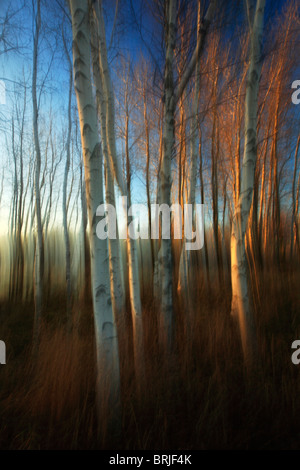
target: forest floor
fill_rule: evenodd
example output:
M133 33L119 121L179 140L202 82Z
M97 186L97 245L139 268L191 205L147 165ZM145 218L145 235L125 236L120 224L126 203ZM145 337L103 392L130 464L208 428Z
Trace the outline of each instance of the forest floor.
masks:
M130 332L130 315L126 316L120 335L122 414L122 434L118 442L113 443L107 438L105 442L97 430L95 400L95 362L91 305L78 305L74 307L72 329L66 321L63 297L52 299L45 310L38 354L33 354L31 346L34 306L8 302L0 304L0 339L6 342L8 363L0 366L0 449L97 449L101 448L134 449L300 449L300 377L300 367L291 362L293 340L300 339L300 272L269 270L260 276L254 296L258 351L256 363L250 371L244 367L237 326L230 315L230 289L215 287L208 290L204 287L198 290L194 306L193 324L188 333L185 327L186 311L177 301L174 349L167 357L161 353L158 342L157 310L150 299L144 298L145 379L141 392L137 397L133 370L132 347Z

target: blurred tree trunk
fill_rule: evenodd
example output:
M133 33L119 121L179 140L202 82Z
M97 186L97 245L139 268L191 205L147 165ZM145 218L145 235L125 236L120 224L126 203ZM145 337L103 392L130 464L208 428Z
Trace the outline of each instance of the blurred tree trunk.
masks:
M132 317L133 335L134 357L135 369L138 388L141 384L144 372L144 351L143 336L142 313L139 272L137 246L136 240L132 237L132 233L130 233L130 227L133 223L133 219L131 214L128 214L127 219L127 247L128 269L128 274L131 310ZM128 99L128 88L129 72L128 74L125 95L125 149L126 163L127 203L129 208L131 208L131 168L129 154L129 122Z
M222 261L220 241L219 230L219 206L218 171L219 149L219 125L217 121L216 102L217 78L213 86L214 88L213 98L214 102L213 119L213 123L211 149L211 179L212 201L213 225L213 232L216 256L217 266L218 280L220 288L223 282L222 279Z
M262 235L263 221L265 206L264 208L265 202L265 194L266 188L265 190L266 174L266 161L268 146L268 137L265 143L265 147L262 159L261 181L260 190L259 214L258 219L257 238L258 258L260 267L263 268L264 265L262 247Z
M294 244L299 249L299 239L297 215L297 202L299 194L298 195L299 188L296 195L296 178L298 162L298 155L300 140L300 136L299 134L297 141L295 152L294 163L294 167L292 185L292 208L291 231L291 240L290 257L291 263L293 260ZM299 181L298 183L298 189L299 187ZM300 172L299 177L300 179Z
M37 0L37 10L35 14L34 25L34 39L33 62L32 89L33 117L33 128L35 152L35 176L34 180L35 196L36 239L34 273L35 278L34 283L35 287L34 291L35 303L35 310L34 333L35 342L37 342L39 335L42 311L43 291L44 263L43 233L41 211L40 180L41 158L38 125L38 112L37 89L38 48L41 25L41 9L40 0Z
M276 103L276 107L274 119L273 144L272 152L273 166L273 188L274 192L273 194L272 217L272 224L274 240L274 260L278 268L280 264L280 204L279 187L278 164L278 144L279 122L279 109L280 101L279 90L278 90ZM281 86L279 82L278 87Z
M110 103L106 89L104 87L105 78L103 72L103 51L100 55L99 32L97 17L93 16L91 19L92 33L92 57L94 81L96 88L96 94L98 113L100 123L102 146L104 156L105 178L105 189L106 203L116 207L115 199L114 178L114 168L109 157L107 136L108 116L108 110ZM122 267L119 238L118 233L118 225L116 220L116 238L109 238L108 242L109 250L110 281L112 298L112 302L115 318L117 318L124 312L125 304L125 298L122 275ZM109 212L108 210L108 224L111 224Z
M148 219L148 231L150 238L150 250L152 273L152 284L153 286L154 264L154 243L151 234L152 221L151 218L151 208L150 185L150 162L151 158L150 153L150 135L148 115L147 104L146 89L145 84L142 91L143 93L143 111L145 131L146 147L146 191L147 197Z
M19 171L20 175L19 180L20 181L18 213L17 238L17 261L18 271L17 292L17 296L22 299L23 297L24 273L24 251L22 233L24 217L24 211L27 188L25 188L25 194L24 191L24 180L23 155L24 133L25 122L26 108L26 86L25 88L23 106L20 129L20 142L19 165Z
M170 0L165 3L166 21L165 36L166 50L164 84L164 94L163 145L162 158L160 172L160 187L161 195L160 202L170 207L171 203L171 187L172 183L171 172L171 161L174 153L175 135L175 110L194 71L198 60L202 54L208 30L214 15L216 4L215 0L211 1L204 18L200 25L196 46L190 60L181 75L178 85L174 88L174 78L173 74L174 62L174 53L176 41L176 24L177 0ZM172 273L173 269L172 252L172 244L171 239L167 239L161 238L161 325L160 330L162 337L165 337L167 344L170 345L173 333L173 284ZM171 224L171 218L169 222Z
M106 116L101 116L101 120L106 123L106 143L112 172L119 187L122 195L125 195L125 189L123 179L123 177L117 156L115 130L115 116L114 93L108 61L107 55L106 36L103 14L102 4L102 0L99 0L92 3L94 20L97 27L97 30L99 42L99 61L104 100L106 105Z
M82 260L81 267L82 271L83 287L82 294L85 301L90 298L91 290L91 267L90 256L89 245L87 237L87 208L85 188L84 178L82 164L81 162L80 169L80 183L81 215L81 233L82 253L81 251Z
M205 228L205 210L203 210L203 232L204 250L202 250L203 267L205 274L205 279L206 277L208 287L210 287L209 261L209 257L208 250L206 233ZM205 205L205 193L204 188L203 169L203 165L202 142L202 136L200 126L198 122L199 140L199 153L200 163L199 167L200 179L200 188L201 204Z
M258 102L259 83L262 65L262 47L265 0L257 0L254 18L252 21L249 5L249 1L247 2L251 44L250 48L250 60L246 90L245 119L245 136L244 153L242 167L241 191L238 202L236 206L232 223L231 246L231 270L232 292L232 302L231 309L234 316L238 318L243 351L245 361L250 362L253 358L255 351L255 339L254 321L248 285L248 266L245 247L245 237L252 200L255 171L257 155L257 124Z
M68 320L70 320L71 301L71 269L70 246L70 242L68 226L68 217L67 196L67 192L68 176L70 165L70 157L71 137L72 123L71 116L72 94L73 79L72 74L72 64L67 47L63 36L64 47L69 67L69 83L68 106L68 125L66 147L66 158L64 175L63 186L62 210L63 216L63 228L64 232L65 252L66 280L66 301L67 299L66 308L67 312Z
M174 150L175 120L175 106L173 70L174 54L176 35L176 18L177 4L176 0L168 0L166 3L166 56L164 82L164 104L163 137L163 145L162 158L160 172L160 191L161 195L160 204L166 204L170 209L171 203L171 161ZM160 332L163 343L165 339L168 345L171 343L173 324L173 299L172 276L173 267L172 258L172 244L171 239L161 238L161 319ZM169 214L169 224L171 227L171 218Z
M193 231L195 231L195 208L196 192L197 172L198 142L198 112L200 89L200 58L198 55L195 67L195 78L194 93L192 105L192 111L190 137L191 142L190 147L191 154L189 172L188 170L187 186L188 194L186 203L192 206L192 221ZM189 267L191 255L190 251L186 249L186 239L184 236L181 252L179 266L179 270L178 289L181 293L188 307L190 307L191 295L191 286L189 274ZM200 40L201 20L200 1L198 5L197 22L197 44ZM180 127L184 129L184 131L180 137L186 141L185 128L182 122ZM183 209L183 197L180 202Z
M86 196L90 231L89 235L90 239L92 293L96 340L98 377L97 382L99 419L104 410L109 413L107 432L116 432L120 424L120 379L117 329L112 307L110 288L107 239L98 239L96 232L96 218L97 208L104 203L102 173L102 155L98 131L97 111L92 89L89 11L87 0L70 0L73 37L73 57L74 81L79 115L85 172Z

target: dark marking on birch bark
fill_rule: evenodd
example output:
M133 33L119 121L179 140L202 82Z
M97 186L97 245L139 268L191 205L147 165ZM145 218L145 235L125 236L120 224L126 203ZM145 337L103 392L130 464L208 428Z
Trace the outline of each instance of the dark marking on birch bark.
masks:
M97 287L96 292L96 298L98 298L102 295L106 293L106 289L104 284L101 284Z

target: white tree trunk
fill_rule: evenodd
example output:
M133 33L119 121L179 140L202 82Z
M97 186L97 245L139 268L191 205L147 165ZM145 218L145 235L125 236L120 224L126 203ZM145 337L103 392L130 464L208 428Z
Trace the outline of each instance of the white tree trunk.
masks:
M89 226L91 266L92 292L97 353L98 377L98 390L101 398L105 398L104 394L108 393L107 401L98 403L101 412L102 407L109 407L106 411L111 412L111 419L116 419L118 414L120 401L120 385L118 343L115 319L113 315L110 287L107 240L102 240L97 237L96 230L96 208L103 203L102 156L98 132L98 126L97 111L92 91L90 39L88 1L84 0L71 0L70 5L72 21L73 41L73 55L74 81L80 122L81 138L85 170L86 196L88 212Z
M117 156L115 133L115 121L114 98L114 94L107 57L106 37L102 6L102 0L93 3L94 17L98 28L99 46L99 56L100 70L102 78L103 90L103 94L106 105L106 140L111 168L111 170L121 191L122 195L125 195L124 183L119 162ZM101 115L101 121L103 118Z
M259 85L262 63L262 43L265 0L257 0L255 13L253 22L250 22L251 47L250 60L246 90L245 117L245 139L242 172L241 189L240 194L233 218L231 240L231 270L232 292L232 314L238 318L242 344L245 359L251 359L255 349L255 340L253 316L249 299L248 284L248 266L245 247L245 236L252 200L255 170L257 154L257 118Z
M35 196L35 210L36 226L37 230L36 237L35 260L34 267L35 318L34 327L34 337L36 342L38 338L40 327L42 308L43 272L44 257L43 246L43 235L42 226L41 207L40 184L40 178L41 158L39 138L38 127L38 113L37 90L37 72L38 50L39 37L41 25L41 21L40 0L37 0L37 10L35 18L34 44L33 63L32 91L33 113L33 124L34 142L36 158L35 161L35 176L34 180Z
M107 142L107 120L108 98L103 86L104 80L101 64L101 57L104 55L99 53L99 43L98 30L95 16L92 19L92 56L94 80L96 88L96 94L98 111L98 115L100 120L102 147L104 156L105 174L105 187L106 203L116 207L115 200L114 177L111 171L115 169L110 160ZM118 234L118 228L116 227L117 234L115 239L111 238L108 240L109 248L110 281L111 287L112 301L114 313L116 318L124 311L125 305L125 298L122 274L122 264ZM110 219L107 223L110 224Z
M121 315L125 308L125 294L124 287L123 270L119 237L118 232L118 225L116 221L116 238L109 239L109 258L110 270L111 288L113 303L113 308L116 315ZM114 185L113 177L108 159L108 155L105 158L105 178L106 198L106 202L116 208L115 200Z

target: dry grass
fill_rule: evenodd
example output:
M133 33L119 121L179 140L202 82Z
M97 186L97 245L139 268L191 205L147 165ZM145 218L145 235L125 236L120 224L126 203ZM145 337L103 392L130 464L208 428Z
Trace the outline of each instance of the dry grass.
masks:
M101 423L97 430L95 402L95 364L91 308L87 306L76 306L73 330L69 330L63 320L63 313L51 306L45 317L38 356L33 357L31 352L32 310L30 305L2 305L0 313L0 338L6 341L8 350L7 365L0 368L0 448L5 449L92 449L115 446L120 449L228 449L255 448L276 449L299 448L300 391L299 370L291 361L291 342L300 337L300 310L299 273L287 271L278 273L272 269L259 277L259 297L255 290L255 309L259 350L258 361L250 375L243 366L239 338L236 326L229 315L230 303L229 289L211 288L210 293L202 287L198 289L194 305L192 329L186 329L186 311L177 298L176 305L176 326L174 350L166 358L158 343L157 308L145 296L144 325L146 357L145 382L140 397L136 395L133 368L130 315L125 316L125 324L120 325L120 346L122 389L122 435L118 443L107 440L103 445Z

